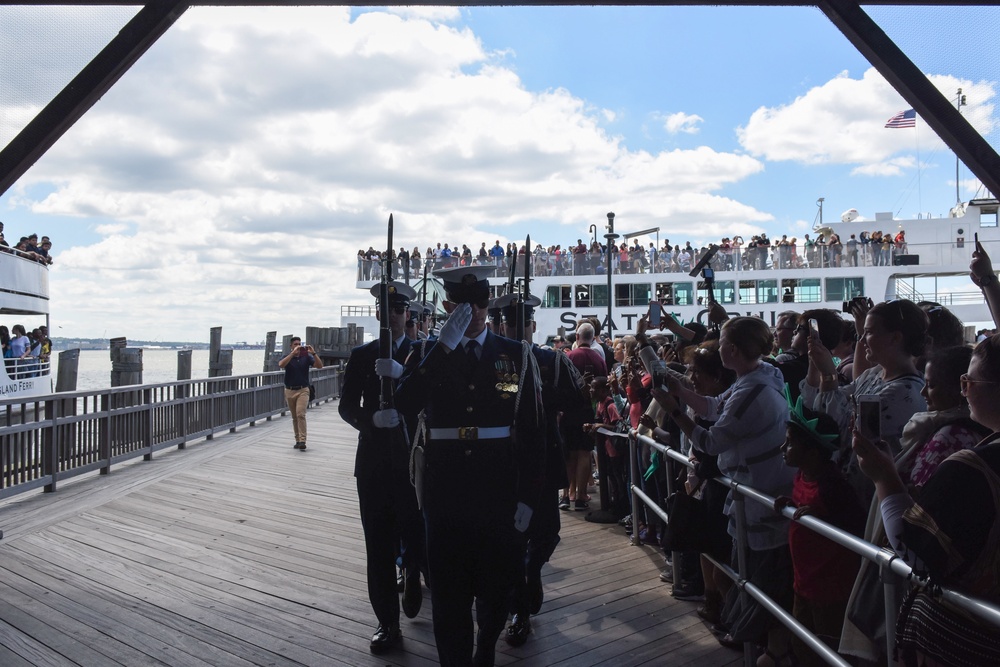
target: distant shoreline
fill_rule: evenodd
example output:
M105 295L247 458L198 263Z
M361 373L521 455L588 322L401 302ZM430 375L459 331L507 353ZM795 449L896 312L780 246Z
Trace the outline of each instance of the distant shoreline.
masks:
M57 337L52 337L52 351L64 351L72 349L91 350L109 350L109 344L107 339L97 339ZM209 343L199 342L189 342L134 340L129 340L128 347L133 348L179 350L208 350L210 347ZM265 350L264 342L256 343L237 342L229 344L223 343L223 349L244 350Z

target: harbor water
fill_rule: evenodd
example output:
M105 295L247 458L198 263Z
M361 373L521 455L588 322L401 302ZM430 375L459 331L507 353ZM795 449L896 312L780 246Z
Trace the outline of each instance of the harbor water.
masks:
M111 364L110 351L106 350L81 350L78 371L77 389L83 391L110 387ZM168 349L143 349L143 384L152 384L177 381L178 350ZM232 375L237 376L263 372L265 350L234 350ZM209 349L192 351L192 379L209 377ZM58 376L58 350L52 353L52 381Z

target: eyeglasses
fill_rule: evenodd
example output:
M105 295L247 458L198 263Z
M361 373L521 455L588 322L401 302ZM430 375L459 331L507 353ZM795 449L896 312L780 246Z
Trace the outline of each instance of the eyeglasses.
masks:
M998 384L998 381L975 379L970 378L968 374L962 374L960 377L960 383L964 392L967 386L971 384Z

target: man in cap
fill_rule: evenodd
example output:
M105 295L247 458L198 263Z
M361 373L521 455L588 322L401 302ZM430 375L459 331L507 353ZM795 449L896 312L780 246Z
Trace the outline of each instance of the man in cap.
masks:
M400 601L398 595L396 572L396 555L401 551L402 566L405 574L402 608L408 618L415 618L421 606L420 570L424 565L423 523L409 476L409 455L407 439L394 410L380 410L381 377L376 373L378 364L386 365L385 375L399 377L412 341L404 334L410 302L416 295L412 288L397 281L389 283L389 325L392 341L391 359L379 360L379 339L352 350L344 375L339 411L343 419L359 431L355 468L360 510L366 549L368 593L378 624L370 643L370 650L377 654L398 645L401 640L399 621ZM378 300L382 285L375 285L370 291Z
M486 324L491 267L472 266L439 271L434 274L443 280L446 296L444 307L451 314L419 365L409 365L397 392L397 407L409 420L421 413L425 465L416 470L426 525L428 569L431 587L434 632L440 661L443 666L494 665L495 645L506 623L509 596L519 558L523 558L523 534L539 501L544 475L544 441L539 432L544 428L537 367L528 347L487 331ZM477 645L473 656L472 603L476 603Z
M530 615L539 613L543 600L541 568L550 558L559 542L560 514L558 506L559 490L568 486L563 442L560 432L560 423L580 431L590 409L590 398L585 393L584 379L565 355L531 344L535 330L534 309L540 305L540 299L528 296L521 305L519 295L511 294L497 299L493 304L502 317L502 334L516 341L523 312L523 340L530 344L539 369L545 413L545 472L542 501L536 507L525 535L526 541L524 552L518 563L519 571L514 583L511 605L512 619L504 638L510 646L524 645L531 631Z

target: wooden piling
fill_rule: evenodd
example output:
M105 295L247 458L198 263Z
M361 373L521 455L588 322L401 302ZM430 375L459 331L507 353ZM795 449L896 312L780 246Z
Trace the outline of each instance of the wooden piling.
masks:
M74 391L77 389L80 349L61 351L58 355L58 367L56 385L55 392Z

